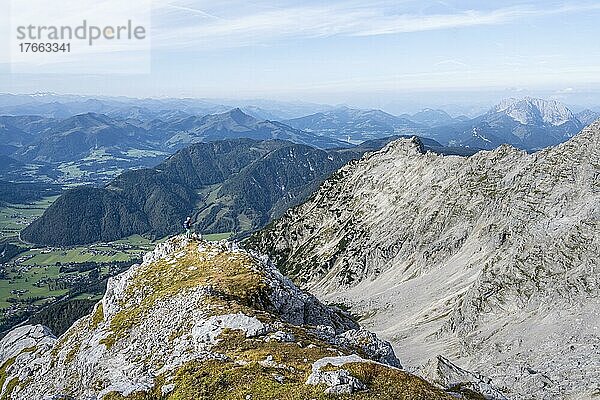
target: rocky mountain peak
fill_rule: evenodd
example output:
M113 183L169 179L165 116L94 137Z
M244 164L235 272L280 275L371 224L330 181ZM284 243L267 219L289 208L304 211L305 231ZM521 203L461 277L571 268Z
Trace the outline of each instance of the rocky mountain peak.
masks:
M590 124L594 122L600 118L600 112L591 110L590 109L586 109L576 114L578 119L579 119L582 124L586 125Z
M554 100L548 100L529 97L525 97L521 99L512 98L504 100L493 109L493 112L500 112L504 113L520 123L524 125L535 125L541 122L547 124L555 126L560 126L567 122L577 120L573 112L561 103Z
M451 399L445 392L403 371L390 345L360 327L340 309L324 305L313 296L302 291L280 273L266 257L239 249L235 244L226 242L212 243L195 238L173 237L146 255L142 263L109 280L105 296L95 307L92 313L76 322L65 334L56 338L43 326L22 326L11 331L0 342L0 396L13 399L103 399L142 398L157 399L233 398L288 399L325 398L330 395L343 394L348 398L377 399L384 393L397 393L399 398Z
M237 123L241 125L250 125L258 122L259 121L255 118L245 113L239 108L238 109L237 107L224 114L227 116Z
M421 139L415 136L408 138L402 138L391 142L384 147L379 153L398 157L416 155L421 155L425 153L425 149L423 143Z
M309 201L295 208L250 239L250 244L260 251L271 254L278 267L321 299L348 305L354 314L365 315L364 322L392 342L406 365L422 365L441 354L457 364L494 378L492 384L512 399L589 398L596 390L594 383L600 378L597 360L588 357L600 347L597 331L599 325L598 300L600 293L597 271L600 248L600 185L600 122L595 123L564 143L530 154L507 145L466 157L420 154L414 141L399 140L345 167L324 183Z

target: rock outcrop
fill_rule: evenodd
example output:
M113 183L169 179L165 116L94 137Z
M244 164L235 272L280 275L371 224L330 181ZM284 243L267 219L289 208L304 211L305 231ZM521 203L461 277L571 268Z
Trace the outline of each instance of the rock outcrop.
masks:
M508 400L505 395L493 387L491 379L476 373L471 372L461 368L442 356L438 356L437 358L432 360L423 366L419 374L424 377L429 381L440 386L457 395L474 395L478 394L487 400Z
M277 399L319 399L338 394L363 399L389 398L408 399L450 399L449 395L418 377L403 371L389 343L362 329L347 314L336 308L324 305L313 296L300 290L286 278L264 257L238 249L236 245L226 242L213 243L175 236L145 256L142 263L109 280L105 296L95 307L93 313L77 321L65 334L56 339L48 329L41 326L22 326L8 333L0 342L0 397L13 400L48 399ZM319 373L332 376L330 380L316 377Z
M588 398L599 389L600 364L596 356L600 348L600 135L600 120L563 144L531 154L505 145L491 151L482 151L470 157L444 156L424 151L418 140L399 140L342 168L321 186L308 202L291 210L248 241L248 246L270 254L283 272L324 301L350 306L353 314L362 316L362 324L391 342L407 366L419 366L441 354L469 370L481 372L513 399Z

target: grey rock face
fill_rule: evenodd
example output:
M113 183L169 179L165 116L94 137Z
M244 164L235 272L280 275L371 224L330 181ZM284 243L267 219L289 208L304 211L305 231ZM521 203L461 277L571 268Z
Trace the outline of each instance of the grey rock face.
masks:
M402 369L400 362L396 356L389 342L381 340L373 333L364 329L356 330L352 329L342 333L336 337L336 341L341 345L349 347L357 347L363 350L373 360Z
M6 363L9 359L17 356L22 353L24 349L30 349L44 346L45 347L51 347L57 339L54 336L48 328L40 325L33 326L29 325L25 325L13 329L1 340L0 353L0 365Z
M348 304L367 328L390 340L406 365L418 366L442 353L460 365L490 377L495 385L515 399L588 398L600 380L600 365L596 356L600 347L600 149L600 121L563 144L530 155L505 145L467 158L423 153L417 141L399 140L343 168L322 185L309 202L294 208L264 231L251 238L250 245L271 255L282 270L325 302Z
M268 286L268 291L269 302L267 309L277 314L285 321L297 325L305 324L310 325L323 325L333 327L336 333L340 333L350 329L354 329L358 327L356 323L339 310L335 310L322 304L316 297L299 289L273 265L267 256L262 256L254 255L260 258L263 266L263 270L266 275L265 281Z
M493 387L491 379L483 376L463 369L457 366L442 356L438 356L436 359L432 360L421 369L420 375L431 382L443 387L452 392L460 393L466 389L480 394L484 396L486 400L509 400L499 391Z
M576 116L564 105L554 100L546 100L527 97L521 99L506 99L493 109L497 112L502 112L524 125L533 125L543 123L558 126L576 120Z
M312 373L308 378L306 384L312 385L325 384L327 388L324 393L333 394L350 394L356 391L367 389L365 385L343 368L331 371L321 371L322 368L329 365L335 367L343 367L344 363L369 362L356 355L349 356L335 357L329 357L323 358L315 362L312 367Z
M600 118L600 112L598 112L591 110L587 109L580 112L576 115L579 120L582 124L587 125L591 124Z
M109 280L106 294L91 314L79 320L57 340L47 328L38 325L15 328L0 341L0 357L6 377L0 395L15 400L74 397L78 399L97 400L114 391L126 396L136 392L152 390L158 382L163 386L156 389L165 396L177 389L170 380L182 365L212 360L233 361L215 347L221 342L223 333L233 331L259 343L275 341L287 346L300 347L295 341L294 329L310 330L315 325L327 326L320 340L340 351L364 349L365 356L397 362L389 344L366 332L359 333L360 347L352 338L356 335L346 332L359 326L338 309L325 306L313 296L299 290L264 257L251 254L227 242L214 243L175 237L158 246L144 257L144 262ZM222 303L223 291L245 284L254 290L248 299L252 307L241 300L237 303ZM264 360L265 365L275 368L288 368L271 357ZM240 283L227 281L230 276L239 277ZM234 360L243 366L244 360ZM227 275L226 268L234 272Z

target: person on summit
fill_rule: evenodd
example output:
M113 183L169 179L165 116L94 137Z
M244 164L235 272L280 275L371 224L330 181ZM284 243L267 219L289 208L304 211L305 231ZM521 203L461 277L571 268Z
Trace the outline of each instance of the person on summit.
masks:
M191 238L191 234L192 220L190 216L188 216L184 222L184 224L183 224L186 231L185 234L186 238Z

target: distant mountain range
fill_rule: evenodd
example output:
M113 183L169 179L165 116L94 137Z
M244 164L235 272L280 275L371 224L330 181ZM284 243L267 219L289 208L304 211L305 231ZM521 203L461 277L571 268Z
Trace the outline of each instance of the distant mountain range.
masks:
M163 114L161 119L154 119L145 122L134 118L130 114L126 120L91 112L62 119L34 116L0 116L0 155L10 157L10 164L21 163L21 169L31 171L42 179L58 176L61 183L106 182L121 171L155 165L176 151L192 143L239 138L249 138L259 140L277 139L286 140L319 148L337 148L354 146L344 142L296 129L276 121L261 121L236 108L223 113L201 116L189 115L184 112L171 112ZM9 169L0 167L0 179L20 179Z
M173 113L181 113L189 115L202 115L222 113L237 107L242 108L244 112L261 120L280 120L298 117L335 108L331 106L302 102L291 102L257 99L237 101L221 99L165 98L141 98L113 97L103 96L97 97L74 95L65 95L53 93L36 93L34 94L0 94L0 115L38 115L51 118L62 119L77 115L91 112L101 114L105 114L116 119L126 119L131 118L146 122L155 119L162 119L166 116Z
M564 105L556 101L526 97L521 99L506 99L481 116L471 119L465 116L452 117L443 110L427 109L412 115L406 114L395 116L379 110L361 110L346 108L335 109L285 121L289 125L296 128L345 141L354 142L397 134L411 134L432 138L446 146L465 147L476 149L493 149L502 144L509 144L521 149L532 151L564 142L579 132L585 126L600 118L600 113L590 110L586 110L576 115Z
M471 119L465 116L451 117L445 110L427 108L412 115L404 114L399 117L407 119L426 126L431 127L443 126L459 122L463 122Z
M509 99L502 102L483 115L470 120L433 128L429 132L429 136L447 145L462 146L484 149L493 149L502 144L509 144L521 149L530 150L536 150L563 142L578 133L585 125L566 107L558 102L531 98Z
M13 156L21 161L58 162L78 160L88 157L95 151L128 153L131 149L146 150L152 150L151 141L147 131L123 121L117 121L101 114L87 113L68 118L64 120L54 120L50 123L46 122L43 131L38 131L35 139L15 152Z
M302 131L276 121L261 121L245 113L239 107L225 113L200 117L192 116L166 122L160 121L151 121L147 126L148 132L159 131L169 136L165 143L168 148L181 148L190 143L239 138L243 137L258 140L279 139L320 148L348 147L347 143L339 141L333 138Z
M287 103L256 100L256 105L246 103L238 108L226 109L231 105L193 99L161 99L93 98L47 94L32 95L0 95L0 111L15 114L0 117L0 155L10 157L12 167L21 162L20 170L28 172L21 176L7 166L0 168L0 180L36 180L53 181L63 184L106 183L123 171L155 165L176 151L194 143L227 139L246 138L259 140L280 139L323 149L349 147L365 141L400 135L415 135L432 138L445 147L469 149L466 153L482 149L491 149L506 143L530 152L565 141L600 115L589 109L576 114L558 102L530 98L505 100L485 114L471 120L463 116L453 117L441 109L425 109L415 114L395 116L380 110L363 110L344 107L336 108L305 103ZM301 117L285 118L310 110L321 110ZM45 108L63 111L46 113ZM35 112L41 115L22 115Z
M363 110L344 107L302 117L284 121L287 124L295 128L344 141L353 143L400 134L417 134L425 132L425 126L414 122L408 119L392 115L379 110Z
M586 109L576 114L577 119L584 125L588 125L599 119L600 119L600 113L599 111L595 111L588 109Z
M259 140L276 139L288 140L321 148L348 147L346 143L297 130L278 122L260 121L236 108L224 113L200 117L175 115L165 121L156 119L145 123L130 120L126 121L113 118L103 114L91 113L77 115L61 120L27 116L0 117L7 122L1 125L0 136L5 143L19 147L12 155L17 160L32 162L62 162L83 159L99 151L115 155L125 155L134 151L143 152L161 151L167 153L175 149L184 147L190 143L239 138L250 138Z

